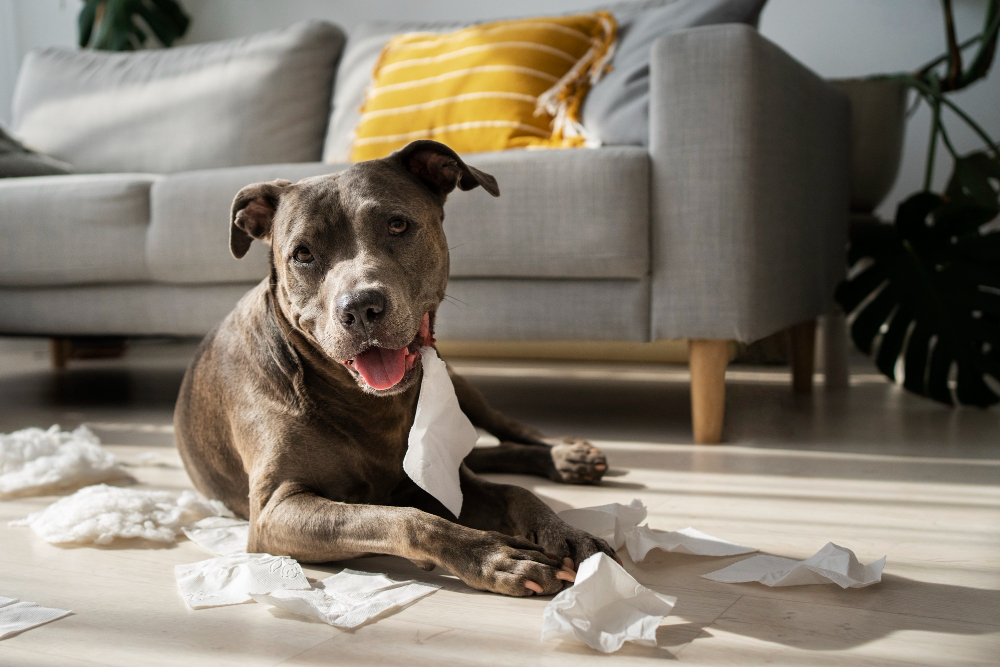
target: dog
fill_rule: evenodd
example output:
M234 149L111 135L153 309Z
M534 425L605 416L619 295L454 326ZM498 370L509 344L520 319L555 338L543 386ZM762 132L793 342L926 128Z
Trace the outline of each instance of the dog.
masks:
M182 382L175 412L175 437L188 474L199 491L250 521L248 551L290 556L302 562L329 562L371 554L396 554L428 570L440 565L474 588L514 596L556 593L573 580L578 563L599 551L617 559L614 550L604 541L566 524L536 496L520 487L489 482L476 475L482 471L534 474L569 483L596 483L608 468L604 454L584 440L568 439L551 446L534 430L500 414L465 380L449 370L460 406L472 423L499 438L500 446L473 449L459 470L464 503L458 518L404 474L403 462L421 383L420 347L434 344L433 325L449 276L449 251L443 227L445 198L456 188L464 191L479 187L499 197L496 179L470 166L442 143L420 139L382 159L357 163L344 171L291 183L283 180L248 185L237 193L230 212L230 252L243 258L254 239L270 245L270 272L202 342Z

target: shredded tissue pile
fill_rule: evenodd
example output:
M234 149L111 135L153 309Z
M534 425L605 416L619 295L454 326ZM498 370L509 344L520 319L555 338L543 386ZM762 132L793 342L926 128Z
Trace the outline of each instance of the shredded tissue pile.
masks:
M204 499L194 493L131 489L99 484L86 487L11 525L29 526L48 543L106 545L121 537L172 543L182 534L217 557L175 567L178 591L192 609L258 602L344 628L354 628L433 593L440 587L411 580L398 581L381 574L346 569L319 582L310 582L295 559L263 553L248 553L249 522L236 518L220 501ZM576 640L604 653L616 652L626 642L656 646L656 628L671 611L677 599L641 586L622 566L604 554L595 554L579 565L575 584L555 596L543 611L542 640ZM111 454L101 449L98 439L84 426L67 433L54 426L48 430L28 429L0 436L0 498L52 488L68 488L124 476ZM461 412L443 364L435 355L423 354L431 382L422 389L417 414L429 423L411 433L408 475L457 514L463 503L456 470L475 440L475 429L453 415ZM571 525L606 540L615 550L625 547L634 563L642 562L652 550L722 558L758 551L690 528L674 531L657 530L644 523L648 510L638 498L626 506L618 503L561 511L558 516ZM758 582L770 586L833 583L848 589L880 582L885 558L864 566L850 550L831 543L803 562L764 554L745 559L702 577L724 583ZM71 613L0 596L0 638Z
M0 498L36 494L43 491L77 487L127 477L126 473L116 465L115 456L100 447L100 441L87 427L81 426L71 432L62 431L55 425L47 429L29 428L6 434L0 434Z
M203 499L190 491L183 491L179 495L166 491L141 490L116 487L101 484L84 488L71 495L60 499L42 511L30 514L27 518L10 523L16 526L29 526L44 540L51 543L66 543L107 545L117 538L143 538L154 541L174 542L183 527L208 516L233 516L220 501Z

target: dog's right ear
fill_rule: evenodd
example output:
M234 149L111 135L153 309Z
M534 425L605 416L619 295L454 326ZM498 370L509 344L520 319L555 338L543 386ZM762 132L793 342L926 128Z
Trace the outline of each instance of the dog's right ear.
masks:
M241 258L247 253L254 238L270 244L273 221L281 196L285 189L291 185L290 181L280 179L275 181L252 184L241 189L234 199L231 210L230 239L230 250L234 257Z

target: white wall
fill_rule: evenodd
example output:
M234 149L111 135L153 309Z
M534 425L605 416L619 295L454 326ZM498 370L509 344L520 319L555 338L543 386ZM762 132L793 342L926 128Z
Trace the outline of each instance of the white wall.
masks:
M762 15L760 31L824 77L842 77L912 69L942 52L945 46L939 0L770 0ZM304 18L324 18L351 29L365 20L422 20L490 18L582 9L594 6L600 0L434 0L180 0L194 19L185 42L198 42L244 35L290 24ZM20 59L30 48L53 44L71 46L75 44L78 0L0 0L0 122L9 122L11 96ZM897 201L921 187L930 117L923 107L909 121L901 175L879 213L892 218ZM996 63L989 79L953 98L995 137L1000 137L1000 63ZM977 32L986 0L954 0L960 36ZM958 123L950 122L950 134L960 152L978 147L975 136ZM950 167L947 159L940 159L936 173L938 186L942 185Z

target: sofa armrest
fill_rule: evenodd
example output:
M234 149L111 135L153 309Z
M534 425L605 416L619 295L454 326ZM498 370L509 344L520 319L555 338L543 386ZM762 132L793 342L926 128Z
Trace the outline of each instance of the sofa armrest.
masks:
M847 98L749 26L732 24L696 28L666 35L652 49L650 117L652 264L651 339L687 337L753 341L795 323L815 317L828 309L835 286L843 275L849 204L850 112Z

